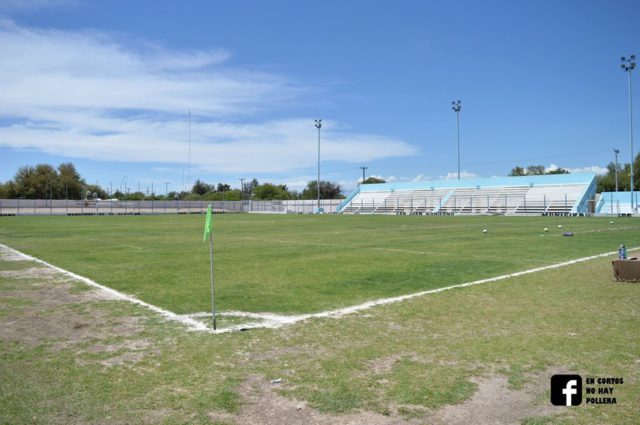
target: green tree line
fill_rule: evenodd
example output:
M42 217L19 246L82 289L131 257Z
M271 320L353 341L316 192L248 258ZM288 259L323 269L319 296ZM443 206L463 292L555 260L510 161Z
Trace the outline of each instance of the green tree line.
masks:
M153 194L149 195L139 191L125 194L118 189L112 194L97 184L89 184L81 177L72 163L62 163L56 168L48 164L27 165L19 168L13 179L0 184L0 199L102 199L113 198L121 200L159 200L163 199L196 200L226 200L230 201L249 200L270 200L317 199L317 181L310 181L301 192L289 189L286 185L269 183L261 183L255 178L248 182L241 188L233 188L227 183L210 184L197 179L190 191L172 191L163 196ZM320 195L322 199L340 199L344 197L338 184L327 181L320 181Z
M541 175L556 174L569 174L568 170L561 168L549 171L545 171L545 167L541 165L530 165L526 167L516 166L510 171L509 176ZM610 162L607 166L607 170L606 174L597 176L597 192L612 192L616 190L615 180L616 168L614 162ZM630 163L618 164L618 191L630 191ZM634 158L634 190L638 190L640 186L640 153Z
M597 192L610 192L615 191L615 175L616 168L614 162L610 162L607 166L607 173L598 177L598 185ZM630 163L623 163L618 165L618 191L630 191ZM640 189L640 154L638 154L633 161L634 167L634 191Z

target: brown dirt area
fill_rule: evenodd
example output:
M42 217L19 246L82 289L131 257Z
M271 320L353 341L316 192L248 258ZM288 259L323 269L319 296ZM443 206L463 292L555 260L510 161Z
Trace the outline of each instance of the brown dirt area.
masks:
M211 413L210 418L214 421L237 424L274 425L278 424L305 425L311 424L322 425L336 424L341 425L399 425L432 424L438 425L487 424L497 425L520 424L525 418L552 415L560 410L550 405L535 405L535 399L545 392L546 386L539 383L546 383L548 372L543 372L533 380L536 384L525 385L521 390L508 389L507 378L501 375L491 375L472 379L479 387L471 398L460 404L445 406L435 410L421 409L426 413L420 418L405 418L396 413L387 416L378 413L365 411L338 415L323 413L308 406L305 402L287 398L278 394L277 389L281 384L273 384L260 376L252 375L238 388L243 401L243 406L237 414L219 413ZM390 358L384 361L383 369L390 367L394 360Z
M33 263L33 267L29 267L22 270L0 271L0 279L7 284L8 290L0 292L0 341L14 342L33 347L45 344L48 349L55 351L78 346L77 354L90 353L113 353L113 357L97 361L107 367L137 361L152 351L150 341L142 340L136 335L143 330L143 318L136 316L114 315L110 309L102 307L103 303L114 300L110 294L94 289L87 289L67 276L51 268ZM0 254L0 261L25 261L23 257L11 252L4 250ZM116 344L103 342L114 338L123 340ZM89 349L81 349L80 345L95 342ZM1 314L6 304L10 306L9 314Z

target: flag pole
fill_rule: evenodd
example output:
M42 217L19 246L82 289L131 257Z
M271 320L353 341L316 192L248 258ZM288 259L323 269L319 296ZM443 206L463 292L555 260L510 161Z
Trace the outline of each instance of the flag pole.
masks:
M212 212L212 205L210 204L207 208L204 230L203 242L209 239L210 263L211 294L212 312L212 327L215 332L216 329L216 316L215 312L214 291L214 269L213 246L213 235Z
M210 258L210 265L211 287L211 292L212 314L212 322L213 330L216 331L216 315L214 295L214 263L213 250L213 246L212 231L209 234Z

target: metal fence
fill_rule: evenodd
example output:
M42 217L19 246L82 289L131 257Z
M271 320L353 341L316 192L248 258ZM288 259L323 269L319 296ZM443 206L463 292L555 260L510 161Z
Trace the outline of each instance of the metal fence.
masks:
M64 200L0 199L0 216L53 215L136 215L159 214L198 214L206 212L207 207L210 203L215 213L222 213L241 212L256 213L311 214L315 212L317 205L316 200L266 201L166 201L162 200L154 201ZM342 200L320 200L320 207L324 213L333 214Z

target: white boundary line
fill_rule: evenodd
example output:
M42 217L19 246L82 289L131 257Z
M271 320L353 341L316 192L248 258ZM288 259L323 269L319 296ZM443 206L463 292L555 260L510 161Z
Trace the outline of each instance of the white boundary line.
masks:
M34 261L56 270L61 273L80 281L87 285L98 289L110 295L115 298L133 303L144 307L152 311L160 314L165 319L178 322L186 326L189 330L198 331L210 331L205 324L191 318L180 316L176 314L140 300L133 296L125 294L116 290L100 284L90 279L66 270L34 257L28 255L3 244L0 244L0 250L10 251L22 257L26 260Z
M314 318L337 318L379 306L400 302L425 295L438 293L443 291L494 282L548 270L556 269L571 265L617 254L617 251L613 251L526 270L445 287L393 297L374 300L348 307L316 313L286 316L269 313L258 313L235 311L220 312L220 316L243 317L262 320L258 322L254 322L236 325L214 331L194 318L204 318L212 314L203 312L183 315L179 315L100 284L92 280L18 251L0 243L0 248L14 253L32 261L45 265L86 284L101 290L119 299L140 305L159 314L168 320L178 322L186 326L189 330L213 333L225 333L258 328L268 328L273 329ZM628 249L629 252L639 250L639 247Z
M600 258L607 257L617 254L617 250L605 253L576 259L554 264L508 274L440 288L433 289L395 297L379 299L348 307L311 314L307 314L286 316L269 313L262 313L240 312L228 311L220 314L236 317L244 317L264 320L262 322L250 323L234 326L232 330L240 330L254 328L277 328L286 325L292 324L313 318L337 318L382 305L400 302L425 295L437 293L452 289L461 288L508 279L538 272L555 269ZM211 313L194 313L199 317L205 317ZM628 249L629 252L638 250L640 247Z

